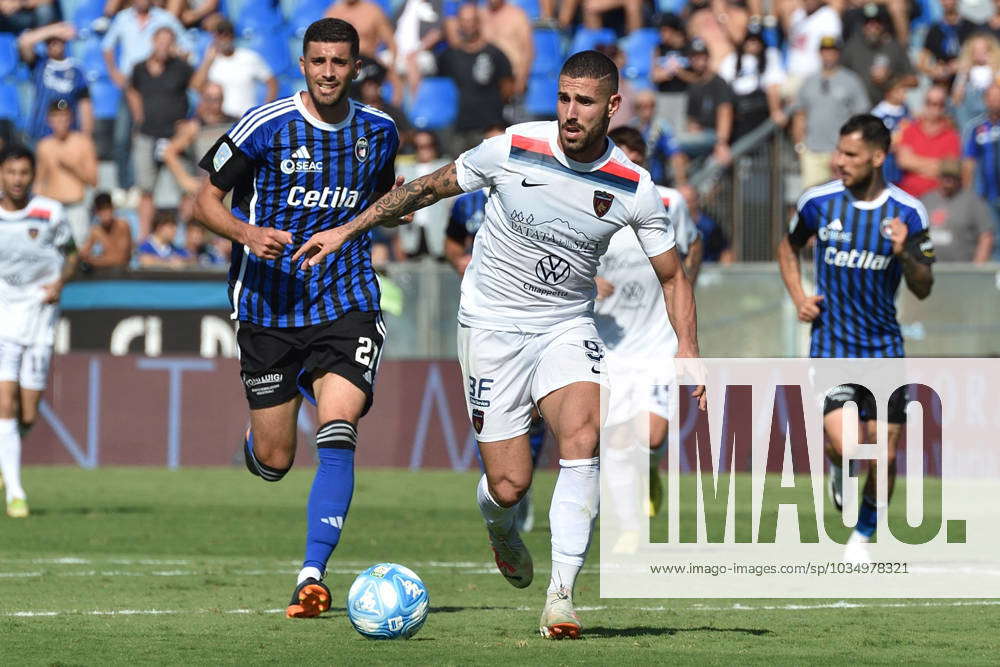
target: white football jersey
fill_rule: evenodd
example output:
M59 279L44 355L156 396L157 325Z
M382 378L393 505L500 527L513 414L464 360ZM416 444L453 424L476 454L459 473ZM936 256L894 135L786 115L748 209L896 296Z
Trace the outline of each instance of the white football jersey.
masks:
M60 276L65 258L65 249L72 241L72 233L60 203L47 197L33 196L22 210L10 211L0 208L0 313L0 337L25 345L52 344L58 311L57 304L44 304L45 291L44 286L57 280Z
M609 359L627 357L633 359L641 365L663 359L672 359L677 352L678 342L667 315L661 285L635 234L630 230L623 229L612 237L607 252L602 259L598 275L614 285L614 293L596 303L596 319L598 330L608 349ZM685 256L699 234L681 194L672 188L656 186L662 202L675 228L677 248Z
M579 163L565 156L558 144L558 122L550 121L520 124L510 127L506 134L488 139L456 159L458 182L464 191L489 188L484 221L476 236L472 258L462 283L459 323L481 329L538 333L593 317L594 281L600 260L613 234L626 227L632 228L645 255L652 257L674 248L674 231L648 172L632 163L614 143L608 140L606 152L593 163Z

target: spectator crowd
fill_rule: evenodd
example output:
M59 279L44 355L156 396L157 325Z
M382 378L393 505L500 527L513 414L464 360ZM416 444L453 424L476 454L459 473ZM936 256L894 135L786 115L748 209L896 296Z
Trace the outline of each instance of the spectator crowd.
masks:
M556 73L567 54L594 47L617 61L623 74L621 111L612 124L635 126L647 143L647 165L656 182L681 187L705 239L707 261L733 261L724 231L733 221L712 221L687 180L704 162L726 167L759 126L771 124L787 134L798 155L802 188L829 181L838 128L852 114L869 112L881 117L894 135L886 179L924 201L941 260L984 262L994 257L1000 204L1000 0L484 0L480 3L449 0L226 0L29 0L0 3L0 142L25 142L38 152L38 192L64 202L85 264L94 270L131 267L165 269L225 266L226 249L191 218L191 198L202 180L196 160L249 108L304 88L298 64L304 27L322 15L349 20L359 31L362 68L351 94L393 117L401 133L399 171L409 179L429 172L446 160L513 123L554 117ZM412 226L377 235L377 261L425 256L445 259L452 201L421 211Z

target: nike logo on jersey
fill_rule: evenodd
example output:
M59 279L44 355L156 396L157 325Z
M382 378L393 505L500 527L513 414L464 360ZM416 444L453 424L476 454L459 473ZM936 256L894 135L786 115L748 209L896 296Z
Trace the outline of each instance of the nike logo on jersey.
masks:
M531 187L537 187L547 185L546 183L529 183L526 178L524 180L523 178L521 185L526 188Z

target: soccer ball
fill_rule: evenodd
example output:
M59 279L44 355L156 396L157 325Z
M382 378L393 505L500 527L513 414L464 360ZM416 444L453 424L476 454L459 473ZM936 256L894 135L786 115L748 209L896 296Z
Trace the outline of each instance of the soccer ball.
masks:
M405 639L414 635L425 622L429 607L429 599L426 587L420 578L410 568L394 563L382 563L373 566L358 575L348 592L347 601L347 614L354 628L365 637L373 639Z

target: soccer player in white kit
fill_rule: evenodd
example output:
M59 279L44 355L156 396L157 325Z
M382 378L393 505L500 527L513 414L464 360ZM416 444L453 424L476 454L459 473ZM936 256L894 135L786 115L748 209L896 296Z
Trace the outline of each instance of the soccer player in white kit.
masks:
M615 231L632 226L660 281L679 342L678 356L698 356L694 297L676 252L673 229L648 172L633 164L606 136L609 121L620 105L617 68L609 58L593 50L570 56L559 75L556 122L522 123L462 154L457 160L388 194L346 225L317 233L295 253L308 269L349 239L445 197L489 187L486 215L463 280L459 317L459 352L470 413L486 471L477 488L478 505L486 522L498 569L513 586L523 589L533 581L533 562L514 525L516 506L530 485L532 469L528 439L531 408L536 405L554 434L560 455L560 470L549 513L552 536L552 573L540 622L540 633L549 638L579 637L582 629L572 603L573 585L587 553L599 501L600 388L604 382L604 347L594 325L595 278L599 261ZM694 391L703 403L703 386Z
M662 487L656 467L664 452L669 420L675 409L673 358L678 348L678 341L667 316L660 281L652 268L634 231L623 229L613 235L607 251L601 259L598 275L598 298L595 309L597 329L607 348L607 363L611 387L605 429L614 435L609 454L627 456L629 446L647 446L651 455L647 514L654 516L662 501ZM698 270L701 258L701 239L681 193L672 188L656 185L657 191L675 231L675 241L687 274L691 275ZM638 500L636 475L624 474L607 481L621 522L634 522ZM644 168L646 144L640 132L633 127L619 126L608 135L632 162ZM623 528L622 538L638 539L638 524ZM649 421L641 427L649 433L633 433L636 418ZM621 543L616 549L632 551L635 547ZM646 443L633 442L639 434L645 436ZM621 466L623 472L634 472L630 466Z
M70 227L59 202L31 194L35 166L34 155L26 148L11 145L0 156L0 314L0 470L6 489L6 510L9 517L22 518L30 514L20 479L21 437L36 421L41 393L45 390L58 316L58 303L62 288L75 271L77 256Z

